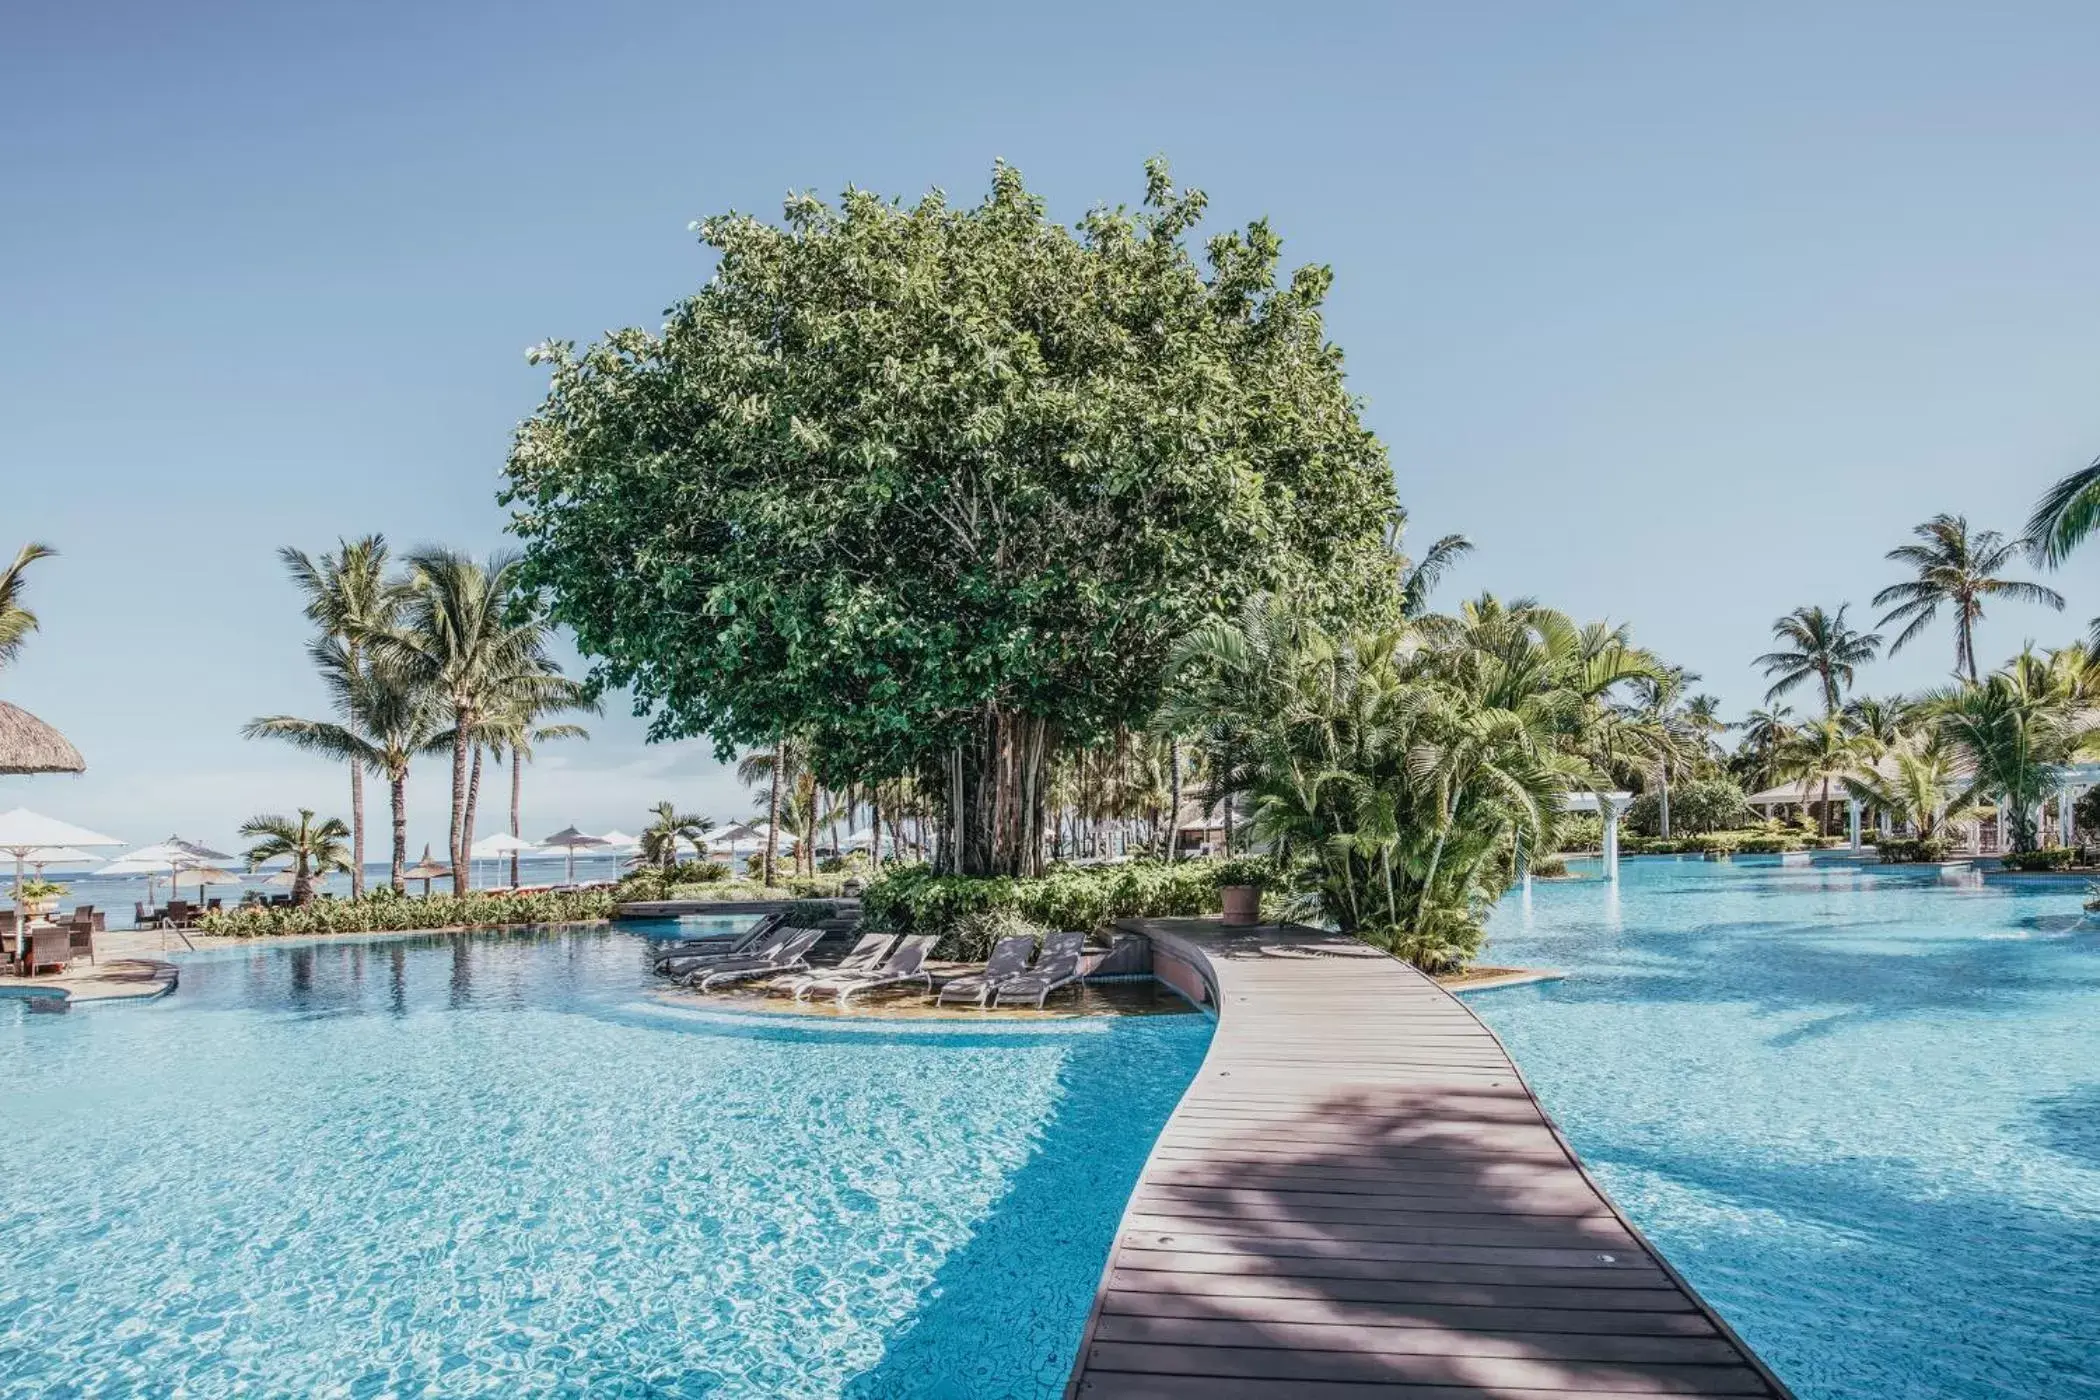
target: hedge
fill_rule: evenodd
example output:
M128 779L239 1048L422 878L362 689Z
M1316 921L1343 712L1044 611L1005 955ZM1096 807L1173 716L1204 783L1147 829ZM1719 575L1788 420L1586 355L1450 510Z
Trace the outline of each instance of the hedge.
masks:
M1890 864L1915 863L1935 863L1945 860L1952 848L1951 842L1945 837L1936 837L1925 839L1884 837L1877 840L1876 847L1880 862Z
M245 938L290 935L406 931L462 927L564 923L609 919L616 901L610 891L557 891L522 895L488 892L408 898L383 890L361 900L318 899L302 907L252 905L206 914L198 928L208 935Z
M864 926L895 932L950 932L967 916L1007 912L1047 929L1094 931L1119 918L1188 916L1216 912L1221 906L1215 861L1190 861L1173 863L1141 862L1102 866L1057 868L1042 876L1022 879L939 876L923 864L891 870L869 884L861 897Z
M2067 846L2051 846L2025 852L2007 852L2000 859L2001 868L2009 871L2042 872L2067 870L2076 864L2077 850Z

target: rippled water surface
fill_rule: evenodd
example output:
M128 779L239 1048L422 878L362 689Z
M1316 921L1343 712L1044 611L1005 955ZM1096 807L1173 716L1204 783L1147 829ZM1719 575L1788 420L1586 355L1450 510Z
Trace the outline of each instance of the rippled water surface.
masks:
M1617 892L1597 880L1537 884L1528 902L1512 894L1491 923L1491 960L1568 969L1566 982L1473 995L1471 1004L1507 1042L1536 1090L1622 1206L1805 1400L2100 1396L2100 931L2081 919L2081 882L1939 884L1933 875L1839 864L1712 863L1651 858L1626 862Z
M0 998L0 1395L1049 1396L1059 1394L1129 1184L1207 1045L1209 1022L1195 1015L991 1025L796 1023L675 1011L647 1002L644 940L596 929L216 951L185 960L181 992L160 1004L39 1013Z

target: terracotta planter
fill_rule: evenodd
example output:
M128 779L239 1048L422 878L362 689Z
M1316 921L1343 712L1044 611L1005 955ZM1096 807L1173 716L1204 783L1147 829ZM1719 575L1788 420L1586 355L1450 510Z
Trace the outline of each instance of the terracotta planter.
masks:
M1260 924L1260 887L1252 885L1233 885L1222 888L1222 925L1230 927L1249 927Z

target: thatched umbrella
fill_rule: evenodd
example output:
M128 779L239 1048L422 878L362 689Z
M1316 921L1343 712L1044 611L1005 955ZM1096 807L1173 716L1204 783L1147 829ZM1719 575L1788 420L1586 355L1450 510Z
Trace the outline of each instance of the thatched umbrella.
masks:
M19 774L85 771L84 759L75 747L54 728L14 705L0 701L0 774Z
M451 867L435 863L432 859L429 845L426 844L422 859L416 864L403 872L404 879L421 879L425 885L423 898L428 899L431 893L431 884L434 879L449 877L452 873Z

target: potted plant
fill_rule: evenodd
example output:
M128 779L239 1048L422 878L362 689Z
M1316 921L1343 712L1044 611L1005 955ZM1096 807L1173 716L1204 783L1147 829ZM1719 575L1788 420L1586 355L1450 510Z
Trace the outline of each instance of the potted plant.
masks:
M1218 865L1214 877L1221 894L1222 910L1221 924L1230 927L1252 927L1261 922L1260 904L1262 893L1276 884L1277 874L1273 861L1263 856L1242 856L1228 859Z
M31 879L23 882L20 888L20 895L24 914L30 918L45 916L55 909L60 899L67 891L67 886L45 879Z

